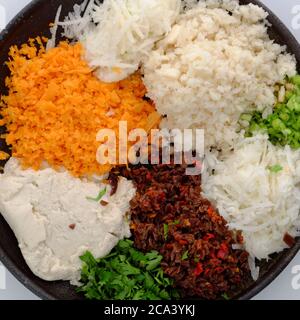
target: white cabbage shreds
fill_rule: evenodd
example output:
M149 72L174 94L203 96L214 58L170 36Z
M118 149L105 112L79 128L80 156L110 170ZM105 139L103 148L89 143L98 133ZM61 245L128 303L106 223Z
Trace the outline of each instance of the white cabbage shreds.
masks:
M180 14L181 4L181 0L105 0L103 4L95 5L90 4L88 12L81 20L79 14L73 13L62 24L65 30L65 35L76 38L82 42L86 51L86 58L92 68L95 68L96 74L102 81L111 82L121 80L133 73L138 69L143 58L152 50L154 43L162 38L165 34L169 32L178 15ZM87 16L89 17L91 24L87 25Z
M236 147L234 152L226 157L224 161L216 162L214 175L203 176L203 191L206 197L215 203L220 213L227 221L231 229L243 231L245 247L251 256L260 259L268 258L270 254L281 251L287 247L283 240L286 233L296 237L299 225L300 197L300 190L298 185L300 181L300 151L292 151L289 147L281 148L276 147L268 141L268 136L259 135L242 140Z
M268 22L266 21L267 13L261 8L254 5L240 6L234 1L207 1L181 15L169 34L161 41L157 43L156 48L150 55L144 66L144 79L148 92L149 97L153 99L160 114L168 116L162 123L162 127L183 129L188 128L200 128L206 130L206 145L211 146L216 146L229 149L237 137L236 131L238 120L242 112L256 107L260 110L273 105L274 101L274 84L283 80L286 75L293 76L296 72L296 64L293 56L285 52L285 48L271 41L267 33Z

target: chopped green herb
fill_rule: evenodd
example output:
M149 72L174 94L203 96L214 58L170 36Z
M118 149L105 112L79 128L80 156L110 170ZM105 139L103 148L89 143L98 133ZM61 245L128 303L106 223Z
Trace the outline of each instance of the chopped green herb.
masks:
M187 252L186 250L182 256L181 260L187 260L189 256L188 251Z
M168 238L169 229L169 225L168 224L164 224L163 226L164 232L164 239L167 240Z
M286 99L288 100L293 96L293 92L291 91L287 91L286 94Z
M90 252L86 252L81 258L83 262L81 273L81 283L84 283L77 291L84 294L86 298L100 300L163 300L178 299L179 295L173 287L173 281L166 277L161 269L160 264L162 257L158 252L154 251L145 254L137 250L133 246L133 242L129 240L121 240L109 255L104 258L99 259L95 259Z
M195 257L194 260L195 263L197 263L201 260L199 258Z
M96 201L94 202L99 202L103 197L106 193L107 192L107 188L106 188L102 190L101 190L96 198L91 197L87 197L87 200Z
M241 116L241 120L245 121L250 122L252 118L252 115L250 114L242 114Z
M296 85L299 85L300 87L300 75L295 75L295 76L291 78L291 82Z
M240 119L240 123L241 129L245 129L245 137L252 137L257 132L268 134L271 142L275 145L283 146L288 145L295 149L300 149L300 75L297 75L290 79L286 86L288 89L285 94L284 102L280 103L277 103L274 108L273 113L266 117L263 112L255 111L250 114L243 114Z
M175 220L173 223L173 225L179 225L180 223L180 221L179 220Z
M226 300L230 300L229 295L228 297L227 293L225 293L221 296Z
M278 165L271 166L267 168L273 173L277 173L283 170L283 167L282 166L277 164Z

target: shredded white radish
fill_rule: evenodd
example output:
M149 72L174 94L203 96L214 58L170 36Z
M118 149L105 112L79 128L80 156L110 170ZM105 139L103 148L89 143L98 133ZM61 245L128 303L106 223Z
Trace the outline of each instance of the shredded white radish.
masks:
M62 9L62 5L60 5L57 12L53 26L50 30L51 34L51 39L49 39L46 46L46 50L48 50L55 47L56 43L56 38L58 27L59 20L61 13Z
M106 82L113 82L121 80L127 77L138 69L142 61L150 52L156 42L164 37L171 29L172 25L181 12L182 5L180 0L106 0L102 3L90 1L84 5L75 5L72 13L67 16L64 22L59 22L58 25L62 26L64 30L63 36L81 41L85 48L86 58L90 66L95 70L95 74L102 80Z
M244 246L240 244L233 244L232 247L233 250L244 250Z
M293 151L289 147L281 148L275 146L270 143L267 135L258 135L252 138L243 139L235 148L234 152L225 157L224 161L210 161L210 168L215 170L213 174L203 176L203 183L204 195L214 202L220 213L227 221L230 229L242 231L245 243L245 248L253 258L268 259L270 254L281 251L287 247L283 239L286 232L295 238L299 233L300 219L299 215L300 209L300 151Z
M255 262L255 258L254 258L250 256L248 258L248 262L251 274L252 277L254 281L257 281L259 277L260 268L256 266Z

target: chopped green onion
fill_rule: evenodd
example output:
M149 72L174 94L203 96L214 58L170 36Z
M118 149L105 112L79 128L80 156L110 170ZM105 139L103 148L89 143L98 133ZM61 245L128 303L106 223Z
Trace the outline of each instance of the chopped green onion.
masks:
M283 167L282 166L277 164L278 165L271 166L267 168L271 171L269 172L276 173L277 173L283 170Z
M300 75L296 75L290 79L292 83L296 85L300 85Z
M188 253L188 251L185 251L182 256L181 260L187 260L189 256Z
M225 293L221 296L226 300L230 300L229 295L228 297L227 293Z
M287 104L287 106L290 110L294 110L298 112L300 111L300 96L298 96L294 94L289 100Z
M286 136L290 135L292 132L290 129L286 129L282 131L283 135Z
M289 91L286 91L286 99L288 100L293 96L293 92Z
M169 227L168 224L164 224L163 226L164 232L164 236L165 240L167 240L169 231Z
M250 132L253 133L261 130L260 126L256 123L252 123L254 124L251 124L250 128Z
M273 128L279 130L284 130L285 128L285 126L283 122L278 118L274 120L273 119L272 124Z
M289 113L287 112L281 111L279 114L280 119L285 122L287 122L290 118Z
M106 188L102 190L101 190L96 198L90 197L86 197L87 200L96 201L94 202L99 202L103 197L106 193L107 192L107 188Z
M283 147L287 145L294 149L300 149L300 74L291 79L287 79L285 86L287 90L286 92L284 101L275 105L272 113L265 116L264 111L255 111L251 113L251 120L248 122L242 119L248 119L248 113L244 113L239 120L240 127L245 130L245 137L252 137L256 132L268 134L270 142L276 145Z
M240 118L241 120L245 121L250 122L252 118L252 115L250 114L242 114Z

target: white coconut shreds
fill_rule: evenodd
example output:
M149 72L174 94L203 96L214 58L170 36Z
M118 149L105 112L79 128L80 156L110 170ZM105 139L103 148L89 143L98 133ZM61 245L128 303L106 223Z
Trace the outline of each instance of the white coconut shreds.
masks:
M216 161L216 165L209 164L214 170L214 174L203 174L203 194L215 204L220 213L228 223L230 229L242 231L244 238L245 248L253 258L263 259L268 258L270 254L281 251L287 247L283 240L286 233L294 237L298 235L300 204L300 151L292 151L290 147L280 148L269 143L267 135L258 135L252 138L243 139L235 148L234 152L226 157L223 161Z
M92 68L95 68L96 74L102 81L108 82L112 82L124 79L129 75L135 72L139 67L143 57L151 51L156 41L160 40L167 33L171 30L172 25L180 13L181 9L181 0L104 0L103 5L94 1L90 1L87 9L83 9L83 6L75 6L73 13L69 14L64 23L59 24L64 27L64 36L77 39L82 42L85 48L87 61ZM85 12L82 17L83 10Z
M294 56L286 53L285 48L273 42L267 34L268 25L266 12L261 8L252 4L240 6L237 1L202 1L199 5L181 15L173 26L171 32L161 41L156 44L156 49L152 51L144 66L144 81L148 90L148 96L155 101L158 112L167 116L162 123L163 128L198 128L205 129L206 145L230 149L238 137L237 131L238 127L237 123L241 113L256 107L261 110L274 104L274 87L275 83L282 81L286 75L291 76L296 73L296 62Z

